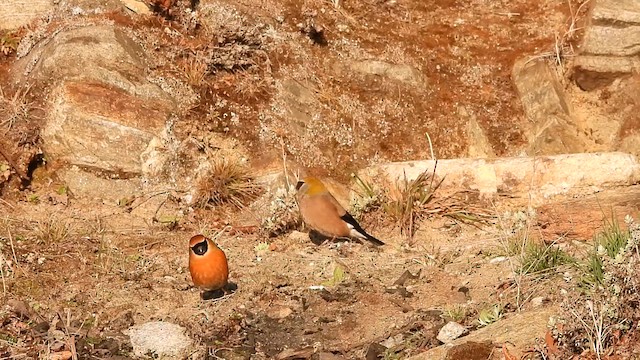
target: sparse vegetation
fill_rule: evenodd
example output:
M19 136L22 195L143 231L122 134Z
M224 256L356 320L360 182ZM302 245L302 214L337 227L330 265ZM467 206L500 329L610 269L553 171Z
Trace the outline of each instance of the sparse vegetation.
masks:
M261 190L260 186L256 184L247 167L237 162L229 160L225 158L217 158L212 161L209 170L199 179L196 194L193 201L196 206L203 208L211 206L218 206L229 204L239 209L244 207L258 196Z
M490 306L479 311L478 316L477 322L479 327L483 327L493 323L499 320L503 315L503 310L502 306L498 304L493 304L495 305Z
M604 283L605 277L604 263L606 258L615 259L618 255L627 245L631 235L629 231L622 230L620 226L612 215L612 221L605 221L605 229L595 236L593 249L587 256L586 262L580 266L583 274L581 279L583 284L588 288L592 288L600 286Z
M524 251L521 255L520 266L520 271L524 274L540 275L544 276L556 271L559 266L573 263L575 259L555 245L551 244L548 245L542 242L530 241L525 246Z
M55 244L60 243L67 239L72 234L72 228L70 222L67 220L61 219L56 216L52 215L47 218L48 219L37 221L34 225L34 230L37 241L46 244Z
M356 174L352 174L352 177L357 187L358 196L352 198L350 206L350 212L356 219L360 219L363 214L375 211L381 208L386 195L377 187L374 187L374 185L368 181L361 178Z
M16 52L19 42L20 38L17 33L12 31L0 30L0 53L6 56L13 54Z
M26 122L32 114L32 112L35 108L34 102L28 99L30 88L28 87L19 89L11 95L7 94L0 85L0 127L5 127L5 131L11 130L15 124Z
M269 234L269 236L277 236L289 230L294 229L299 226L301 222L298 208L295 197L295 190L292 185L288 187L278 187L273 195L270 199L268 206L268 215L264 217L261 223L261 228Z
M389 196L388 201L383 204L384 211L395 221L401 232L410 238L414 235L419 221L426 211L425 206L434 200L435 193L442 183L443 179L435 182L434 173L422 172L415 180L408 180L406 174L397 187L398 194Z
M446 320L453 321L461 323L466 319L468 315L468 311L466 307L460 304L456 304L448 307L443 311L443 315Z
M597 254L590 255L588 265L593 265L593 256L598 256L597 267L587 267L591 285L586 291L578 285L565 299L562 305L566 314L556 328L555 333L565 355L580 354L590 354L598 359L603 359L613 345L618 345L622 348L635 346L628 342L630 337L636 336L640 322L640 281L637 275L640 271L640 227L628 216L626 221L630 231L627 236L615 223L609 223L603 232L596 237L595 242L598 246Z

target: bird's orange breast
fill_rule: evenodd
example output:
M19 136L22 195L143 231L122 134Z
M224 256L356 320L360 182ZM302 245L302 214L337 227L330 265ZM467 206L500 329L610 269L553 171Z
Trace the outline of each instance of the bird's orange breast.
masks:
M228 277L228 265L226 256L223 251L216 247L209 249L204 255L199 256L190 251L189 268L194 285L205 290L215 290L220 289L227 285Z

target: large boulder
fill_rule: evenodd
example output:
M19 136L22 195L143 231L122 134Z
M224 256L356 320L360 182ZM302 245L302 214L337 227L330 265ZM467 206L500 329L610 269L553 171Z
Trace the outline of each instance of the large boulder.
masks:
M122 177L136 176L142 174L142 155L146 150L154 136L160 136L168 119L170 108L167 103L157 100L146 100L132 95L122 90L102 83L94 83L67 81L56 88L51 95L53 103L47 122L41 133L47 155L53 159L82 167L95 169Z
M573 77L579 87L585 90L594 90L610 84L617 78L640 72L640 19L640 2L633 0L597 0L593 5L578 56L574 59L574 70Z
M512 78L523 106L525 114L532 124L532 128L529 132L529 146L527 153L533 155L549 155L561 153L574 153L584 151L584 145L577 135L577 127L572 118L570 104L565 94L557 75L547 62L538 60L531 61L523 59L515 63L512 72Z
M34 46L29 53L18 61L13 68L14 82L34 85L48 90L49 106L41 133L45 155L48 161L59 165L61 177L70 185L70 190L76 195L113 201L134 195L148 179L157 179L157 173L163 170L165 152L157 150L169 141L169 121L176 108L175 101L157 85L147 80L148 59L144 51L123 31L114 26L96 25L62 31ZM90 183L103 185L97 186L85 186Z

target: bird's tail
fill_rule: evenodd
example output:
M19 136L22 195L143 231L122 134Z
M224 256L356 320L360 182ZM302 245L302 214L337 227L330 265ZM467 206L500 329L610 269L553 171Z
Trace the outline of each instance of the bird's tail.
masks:
M367 240L374 244L374 245L379 246L385 245L385 243L378 239L365 232L364 230L360 229L361 230L352 229L351 232L352 236L362 239Z

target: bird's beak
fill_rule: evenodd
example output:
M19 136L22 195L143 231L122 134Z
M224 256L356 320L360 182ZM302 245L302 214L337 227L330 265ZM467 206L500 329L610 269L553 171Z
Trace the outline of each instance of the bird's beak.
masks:
M295 187L296 190L299 190L304 184L304 182L302 181L298 181Z

